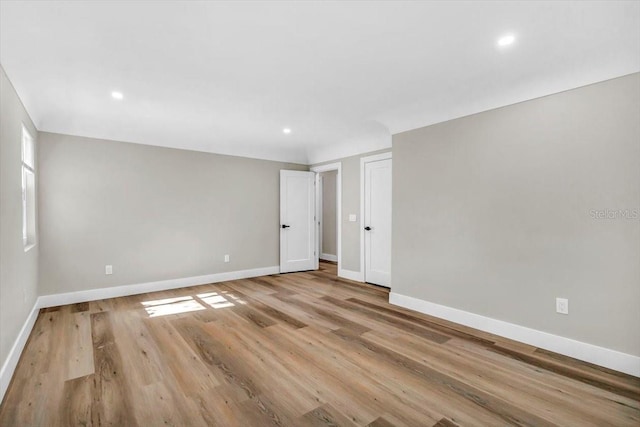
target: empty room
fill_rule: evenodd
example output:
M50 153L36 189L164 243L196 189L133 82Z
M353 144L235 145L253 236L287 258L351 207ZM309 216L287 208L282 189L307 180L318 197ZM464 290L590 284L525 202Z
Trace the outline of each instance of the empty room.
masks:
M0 1L0 427L81 426L373 426L640 426L640 1Z

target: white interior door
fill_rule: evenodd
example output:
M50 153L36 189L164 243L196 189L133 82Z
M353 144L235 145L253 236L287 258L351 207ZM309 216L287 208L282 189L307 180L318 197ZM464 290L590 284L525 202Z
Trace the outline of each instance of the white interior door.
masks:
M364 227L365 269L365 282L391 287L391 256L392 170L392 159L386 159L365 163L364 178L364 214L363 223Z
M315 249L316 236L315 217L315 172L280 170L280 269L281 273L316 269L317 263Z

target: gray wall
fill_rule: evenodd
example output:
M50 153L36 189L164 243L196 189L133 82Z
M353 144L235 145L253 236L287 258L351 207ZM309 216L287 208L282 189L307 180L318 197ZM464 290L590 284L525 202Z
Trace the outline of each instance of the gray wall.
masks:
M279 169L309 170L306 166L198 152L78 137L41 132L39 141L40 171L40 222L41 236L40 291L43 295L279 265ZM107 264L113 265L113 275L105 275L104 270ZM230 255L230 263L223 263L225 253Z
M22 186L21 155L22 123L26 126L37 144L38 133L6 75L4 69L0 68L0 366L4 363L10 350L35 303L37 296L38 262L39 244L25 253L22 236ZM36 170L39 163L36 155Z
M321 253L331 255L337 256L337 227L336 214L337 204L336 185L337 171L334 170L321 173L322 185L322 247Z
M342 179L342 210L341 214L342 228L342 251L341 255L342 259L342 264L340 268L357 272L361 271L360 264L360 159L371 155L392 151L389 149L384 149L372 152L335 160L319 163L311 166L318 166L331 163L341 163ZM349 214L356 214L357 222L348 222Z
M640 218L596 219L593 210L640 209L640 73L396 135L393 139L393 231L392 288L394 292L640 356ZM555 297L569 298L570 315L566 316L555 313Z

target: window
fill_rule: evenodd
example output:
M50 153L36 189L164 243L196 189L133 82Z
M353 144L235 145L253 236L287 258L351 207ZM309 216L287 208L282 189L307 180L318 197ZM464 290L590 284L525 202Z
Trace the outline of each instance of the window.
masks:
M36 243L36 225L35 204L36 200L35 185L35 149L34 140L23 124L22 131L22 196L23 218L23 227L22 232L25 251L31 249Z

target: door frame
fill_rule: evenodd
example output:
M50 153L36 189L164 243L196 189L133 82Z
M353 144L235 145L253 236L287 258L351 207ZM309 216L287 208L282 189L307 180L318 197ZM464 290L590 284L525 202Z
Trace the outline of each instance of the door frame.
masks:
M365 218L365 167L366 163L374 162L388 159L392 160L392 151L360 158L360 259L361 281L366 282L365 250L365 239L364 228L366 225L364 222ZM393 222L393 215L392 220Z
M338 276L341 276L342 258L342 171L342 162L333 163L311 167L310 171L316 173L315 180L316 178L316 222L315 226L316 232L316 269L319 269L319 259L322 247L320 246L321 242L320 236L321 236L320 223L322 215L322 197L320 179L320 173L337 170L336 181L336 200L337 234L337 266Z
M323 210L324 204L324 193L325 185L322 174L319 174L319 178L317 182L317 187L319 195L317 200L318 206L317 212L318 230L318 238L319 260L327 260L326 256L332 258L327 261L337 262L337 238L339 217L337 210L337 199L338 195L337 191L337 176L336 179L336 187L334 190L336 198L335 221L336 219L336 255L329 254L325 254L322 249L323 247L324 236L323 232L324 216Z

